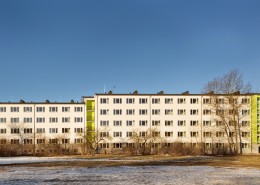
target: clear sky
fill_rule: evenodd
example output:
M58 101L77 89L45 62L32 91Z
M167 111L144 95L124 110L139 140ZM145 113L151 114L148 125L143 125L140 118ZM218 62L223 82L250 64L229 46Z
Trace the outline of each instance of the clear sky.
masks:
M238 69L244 76L245 81L251 82L254 91L260 92L260 0L254 0L116 0L25 0L0 0L0 62L1 78L0 101L18 101L22 98L26 101L43 101L47 99L51 101L59 101L80 100L81 96L104 92L104 86L107 91L112 89L116 93L129 93L137 89L140 93L156 93L163 89L167 93L179 93L188 90L192 93L200 93L203 86L206 82L233 69Z

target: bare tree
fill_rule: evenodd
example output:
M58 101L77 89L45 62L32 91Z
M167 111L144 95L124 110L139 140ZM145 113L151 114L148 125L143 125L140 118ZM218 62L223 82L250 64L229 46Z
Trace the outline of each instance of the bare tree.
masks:
M250 108L250 98L251 86L248 82L245 85L242 74L237 70L232 70L228 73L223 75L222 77L216 78L209 82L204 86L203 93L207 94L210 98L209 104L205 106L211 109L212 115L217 124L216 125L219 132L224 132L227 139L228 147L231 154L238 154L240 148L240 153L242 153L241 127L241 122L244 118L249 116Z

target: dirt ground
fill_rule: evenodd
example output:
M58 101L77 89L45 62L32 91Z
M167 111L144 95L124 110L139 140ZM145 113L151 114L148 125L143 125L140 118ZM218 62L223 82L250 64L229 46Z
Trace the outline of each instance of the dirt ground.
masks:
M160 156L156 155L140 156L108 156L96 155L94 156L68 156L66 161L48 162L25 163L19 164L4 164L0 165L1 166L17 166L40 167L53 167L57 166L70 167L98 167L121 166L148 166L146 165L153 166L161 165L186 166L208 166L225 167L260 168L260 155L249 155L227 156ZM81 159L79 160L69 160L71 159Z

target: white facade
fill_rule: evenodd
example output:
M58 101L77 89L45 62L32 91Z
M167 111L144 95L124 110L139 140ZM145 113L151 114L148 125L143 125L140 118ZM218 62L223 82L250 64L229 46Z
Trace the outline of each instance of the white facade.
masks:
M1 144L21 144L28 145L59 144L77 144L82 143L82 135L83 135L86 123L85 116L85 103L54 103L50 102L42 103L26 103L22 101L19 103L0 103L0 138Z
M204 143L206 149L210 149L214 144L221 148L221 145L227 143L227 138L223 135L223 131L218 127L217 118L213 113L207 99L211 99L209 95L204 95L200 94L196 95L182 94L178 95L164 94L97 94L94 96L95 102L95 128L100 134L104 135L103 143L110 143L110 146L106 146L106 148L122 148L125 143L133 143L131 133L136 132L141 136L150 129L157 132L164 143L172 143L176 142L181 143L191 143L195 146L199 143ZM241 112L241 133L243 153L247 153L251 152L251 131L250 122L251 118L250 111L250 97L240 95L238 101L248 99ZM105 139L108 134L111 139ZM231 126L231 133L232 131L232 124Z

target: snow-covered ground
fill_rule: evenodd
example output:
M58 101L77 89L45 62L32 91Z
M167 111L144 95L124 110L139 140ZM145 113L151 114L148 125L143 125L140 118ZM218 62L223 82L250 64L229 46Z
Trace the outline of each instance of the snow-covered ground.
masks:
M0 165L0 185L13 184L27 184L25 185L34 184L99 184L103 185L110 184L117 185L121 184L125 185L144 184L154 185L161 184L188 185L192 184L205 185L214 184L243 185L256 185L260 184L260 169L250 168L242 168L198 166L129 166L107 167L96 167L92 168L82 167L37 167L15 166ZM75 159L64 157L59 158L55 157L13 157L11 158L0 158L0 164L11 164L24 163L62 161L96 160L100 161L105 159Z

